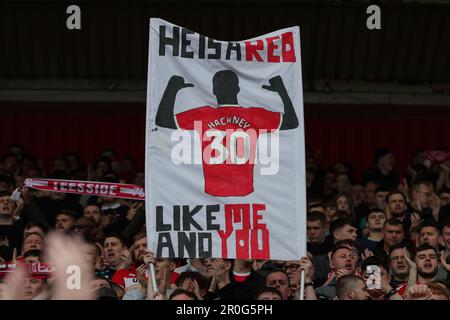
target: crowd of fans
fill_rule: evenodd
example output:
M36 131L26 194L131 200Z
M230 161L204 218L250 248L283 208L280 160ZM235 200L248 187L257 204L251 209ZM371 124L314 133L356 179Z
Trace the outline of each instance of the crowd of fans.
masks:
M359 184L354 180L352 164L337 163L326 170L321 169L317 158L308 152L306 158L308 255L292 261L264 260L190 259L169 259L157 258L148 250L143 202L112 198L58 193L22 188L20 200L11 199L12 190L22 186L26 178L46 178L131 183L144 186L144 172L136 170L132 157L118 161L113 150L105 150L92 166L83 165L77 153L69 153L55 159L50 170L34 156L29 154L19 145L13 145L1 159L0 166L0 299L37 299L188 300L299 300L301 272L305 274L304 299L349 300L449 300L450 256L450 160L430 161L426 151L418 150L411 159L411 164L401 172L394 172L394 156L389 149L377 149L374 155L374 166L364 172ZM80 268L81 279L77 291L67 287L67 268L74 265ZM149 274L149 265L155 266L156 289Z

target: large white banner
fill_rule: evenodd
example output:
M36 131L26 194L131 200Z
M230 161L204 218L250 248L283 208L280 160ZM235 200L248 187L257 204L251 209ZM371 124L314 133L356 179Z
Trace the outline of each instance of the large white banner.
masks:
M303 108L300 45L300 31L298 27L287 28L245 41L219 41L153 17L150 21L150 30L146 133L146 211L149 248L159 257L215 257L243 259L272 259L289 260L298 259L306 253L306 206Z

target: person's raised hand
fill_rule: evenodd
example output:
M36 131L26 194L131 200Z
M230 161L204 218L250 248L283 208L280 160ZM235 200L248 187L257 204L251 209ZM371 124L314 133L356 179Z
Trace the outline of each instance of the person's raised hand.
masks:
M84 243L80 239L64 235L54 233L49 235L48 239L47 260L50 266L54 267L54 278L52 286L53 290L53 295L52 299L59 300L90 300L94 299L93 293L89 285L94 275L92 267L87 260L82 249Z
M432 294L430 289L429 289L427 285L420 284L416 284L408 290L407 295L407 300L428 300L430 299Z

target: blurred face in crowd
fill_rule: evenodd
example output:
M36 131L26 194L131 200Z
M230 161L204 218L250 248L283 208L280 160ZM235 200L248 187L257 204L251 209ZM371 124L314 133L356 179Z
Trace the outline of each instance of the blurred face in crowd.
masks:
M89 285L92 291L96 291L103 288L110 288L110 285L107 279L104 279L98 278L91 281L90 281Z
M24 261L26 264L39 263L40 261L39 262L39 257L37 256L29 256L25 258Z
M354 205L357 206L361 204L363 200L364 196L364 190L362 186L360 185L354 185L352 188L352 197Z
M78 167L79 166L79 162L78 158L74 155L72 154L68 154L70 155L66 155L65 159L67 162L71 171L75 171Z
M400 248L393 250L390 254L390 267L392 271L393 276L398 280L406 280L409 274L409 267L404 256L405 252L405 248ZM410 254L406 249L406 253L409 258Z
M375 193L376 203L377 201L377 207L383 209L385 208L386 204L386 197L389 192L385 191L379 191Z
M321 222L320 220L312 221L307 220L307 232L308 240L313 243L322 243L325 238L326 228Z
M347 274L351 274L355 273L357 260L357 255L354 251L354 250L347 248L340 248L335 252L331 258L330 265L331 269L334 271L341 270L345 270Z
M372 207L376 206L375 191L378 186L376 183L370 182L366 184L366 185L364 188L364 202L367 206Z
M439 245L441 238L439 230L431 226L426 226L428 227L423 227L418 235L418 243L419 245L427 243L428 244L437 249L439 248Z
M391 171L394 169L395 157L393 156L394 155L390 153L378 159L378 165L381 170L384 171L390 172Z
M444 226L442 230L442 235L444 244L447 250L450 250L450 227L448 226Z
M45 238L45 233L43 229L41 227L37 226L32 226L28 228L25 228L24 232L24 236L25 238L28 234L35 233L36 233L40 235L44 238Z
M134 242L134 251L133 253L135 262L138 264L142 264L143 262L143 258L146 252L147 246L147 237L142 237L144 238L139 239Z
M45 243L43 238L38 234L30 234L24 239L23 248L22 252L23 254L30 250L35 249L43 251L44 249Z
M55 230L58 232L70 232L72 227L75 222L75 220L73 216L66 214L58 214L56 218Z
M73 233L83 237L87 238L91 236L94 228L95 228L95 222L91 219L83 216L76 220L72 227Z
M325 175L324 181L324 185L326 189L334 189L336 185L335 178L335 174L332 172L327 172Z
M44 280L40 279L30 278L25 278L24 281L25 281L24 292L25 300L31 300L41 293L45 288L46 286Z
M0 217L8 218L11 217L14 212L16 208L15 202L10 199L10 196L4 196L0 198Z
M68 164L63 159L57 158L54 162L54 170L61 171L68 171Z
M350 240L356 240L357 236L357 229L351 225L344 225L342 228L338 229L334 232L334 237L336 241L352 239Z
M85 217L92 219L95 223L97 225L99 225L101 219L102 213L99 207L95 205L89 205L85 207L83 212Z
M441 202L441 206L446 206L444 205L450 204L450 193L445 192L441 192L439 196Z
M104 176L105 172L109 169L109 165L105 162L103 161L99 161L97 164L95 171L97 179L98 178L100 178Z
M382 231L383 229L384 224L386 220L386 216L384 212L373 212L368 215L368 226L369 230L374 231Z
M336 178L336 185L338 192L350 192L352 188L352 185L349 178L347 174L338 174Z
M402 194L395 193L397 194L392 194L388 199L388 207L390 211L393 216L402 216L404 213L406 209L406 205L405 200Z
M385 224L384 227L384 240L385 244L389 247L391 247L398 244L402 242L404 238L404 234L403 227L402 225L395 225Z
M14 172L17 168L17 159L13 156L10 155L5 158L3 163L6 170L7 171Z
M301 273L300 265L298 261L292 260L294 261L287 261L284 267L285 271L288 276L290 284L293 285L300 285L300 281Z
M109 265L113 267L117 267L120 263L122 250L126 248L124 246L118 238L114 237L107 237L104 242L104 252L105 258Z
M0 192L7 191L9 190L8 183L4 181L0 181ZM17 180L17 175L16 177L16 182ZM15 183L18 185L21 185L19 184Z
M432 187L428 184L423 183L418 186L417 190L413 192L413 197L414 201L420 210L431 207L430 206L431 200L433 195L433 191Z
M271 287L277 289L282 294L283 300L287 300L290 294L290 290L289 279L287 275L283 272L273 272L269 274L268 273L266 280L266 285L267 287Z
M348 200L347 197L343 196L341 196L337 198L336 201L337 210L341 211L350 212L350 205Z
M330 222L332 222L334 216L337 210L337 208L335 204L328 204L325 209L325 213L324 213L327 219L327 223L330 224Z
M258 295L257 300L282 300L280 296L277 294L273 292L271 292L267 291L269 292L264 292Z
M431 249L427 249L429 250L424 250L417 253L415 259L415 261L417 265L418 274L423 277L426 278L432 278L437 275L438 269L438 259L437 255L435 251Z
M94 268L97 255L96 245L93 243L83 243L82 246L82 253L85 259L89 266L93 266L91 267Z
M168 259L158 258L156 259L155 268L155 277L158 283L162 283L160 282L163 281L167 280L167 277L170 277L170 273L175 269L175 263L172 262Z

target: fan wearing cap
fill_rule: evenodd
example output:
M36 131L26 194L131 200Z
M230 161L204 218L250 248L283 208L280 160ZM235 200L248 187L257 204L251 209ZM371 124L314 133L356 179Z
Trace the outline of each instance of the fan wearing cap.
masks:
M399 179L397 174L394 171L395 158L391 150L387 148L380 148L375 151L374 156L374 167L364 172L362 179L363 184L368 181L375 181L380 186L390 189L397 187L399 183Z

